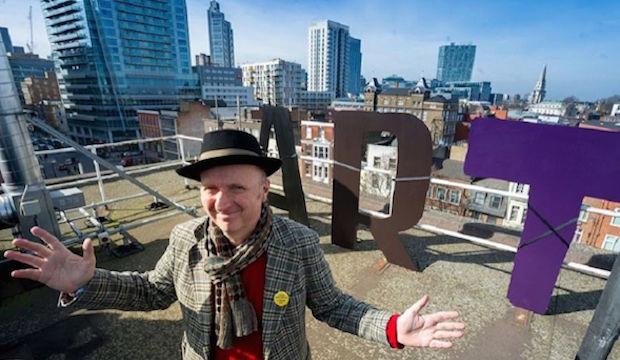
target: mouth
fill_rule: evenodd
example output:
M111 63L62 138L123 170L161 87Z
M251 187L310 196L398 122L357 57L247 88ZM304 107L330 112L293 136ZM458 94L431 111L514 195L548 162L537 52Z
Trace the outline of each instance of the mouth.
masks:
M236 217L238 215L235 213L224 214L222 213L218 213L218 218L224 221L228 221Z

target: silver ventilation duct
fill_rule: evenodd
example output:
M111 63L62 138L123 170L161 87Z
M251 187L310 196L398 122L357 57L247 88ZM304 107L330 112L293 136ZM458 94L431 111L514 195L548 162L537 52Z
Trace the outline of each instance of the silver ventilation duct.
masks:
M3 189L7 192L11 192L30 184L42 183L42 177L27 130L25 121L20 118L24 115L14 82L9 62L1 38L0 40L0 171L4 180Z
M3 42L0 37L0 172L4 181L2 185L3 193L0 197L0 228L5 228L17 226L21 236L39 241L31 235L29 229L33 226L40 226L56 235L60 235L56 216L50 195L46 189L43 180L26 125L23 111L14 82L9 62Z

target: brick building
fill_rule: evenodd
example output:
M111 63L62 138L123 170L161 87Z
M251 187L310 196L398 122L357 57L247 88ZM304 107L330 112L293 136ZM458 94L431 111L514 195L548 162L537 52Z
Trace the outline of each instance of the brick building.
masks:
M301 121L300 136L301 149L300 166L300 173L303 179L325 184L331 184L333 177L333 166L327 160L333 160L334 124L330 122L308 121Z
M579 224L575 234L575 241L587 244L591 246L616 252L620 252L620 216L615 217L589 212L581 211L579 218ZM596 208L612 211L620 212L620 203L605 200L586 197L582 203Z
M383 90L373 87L368 87L364 93L364 110L381 112L386 113L406 113L411 114L423 121L430 131L434 148L443 147L449 147L454 141L456 124L461 121L462 117L459 113L459 105L457 100L449 100L441 96L430 96L430 90L424 86L425 82L420 82L414 89L398 88L391 88Z
M54 71L46 71L43 77L31 76L26 77L21 83L21 88L24 98L25 105L32 105L32 106L40 104L44 100L55 100L59 101L61 98L57 79Z
M145 110L138 110L138 119L141 132L143 138L152 138L178 135L178 134L201 138L206 130L206 120L212 118L209 106L199 101L193 101L191 102L181 102L178 110L161 110L157 111ZM179 155L178 141L175 138L146 144L144 148L146 156L152 160L159 159L177 159ZM196 156L200 150L200 143L197 141L183 141L185 155L191 157Z

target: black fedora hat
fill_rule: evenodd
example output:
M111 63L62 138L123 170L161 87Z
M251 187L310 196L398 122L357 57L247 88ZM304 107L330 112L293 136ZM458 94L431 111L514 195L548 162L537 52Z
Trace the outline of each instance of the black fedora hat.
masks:
M268 177L281 167L281 159L267 157L256 139L253 135L239 130L217 130L209 132L204 135L200 154L197 161L189 165L176 169L176 172L181 176L195 180L200 182L200 175L203 171L217 166L239 164L248 164L255 165L263 169Z

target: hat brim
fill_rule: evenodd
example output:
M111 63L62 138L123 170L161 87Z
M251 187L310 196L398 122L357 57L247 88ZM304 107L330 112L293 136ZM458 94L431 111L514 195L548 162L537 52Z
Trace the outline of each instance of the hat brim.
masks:
M200 176L202 172L217 166L244 164L248 164L257 166L265 171L266 175L270 176L280 168L282 164L281 160L276 158L254 156L248 155L229 155L227 156L219 157L208 159L200 160L194 163L176 169L177 174L183 177L189 178L200 182Z

